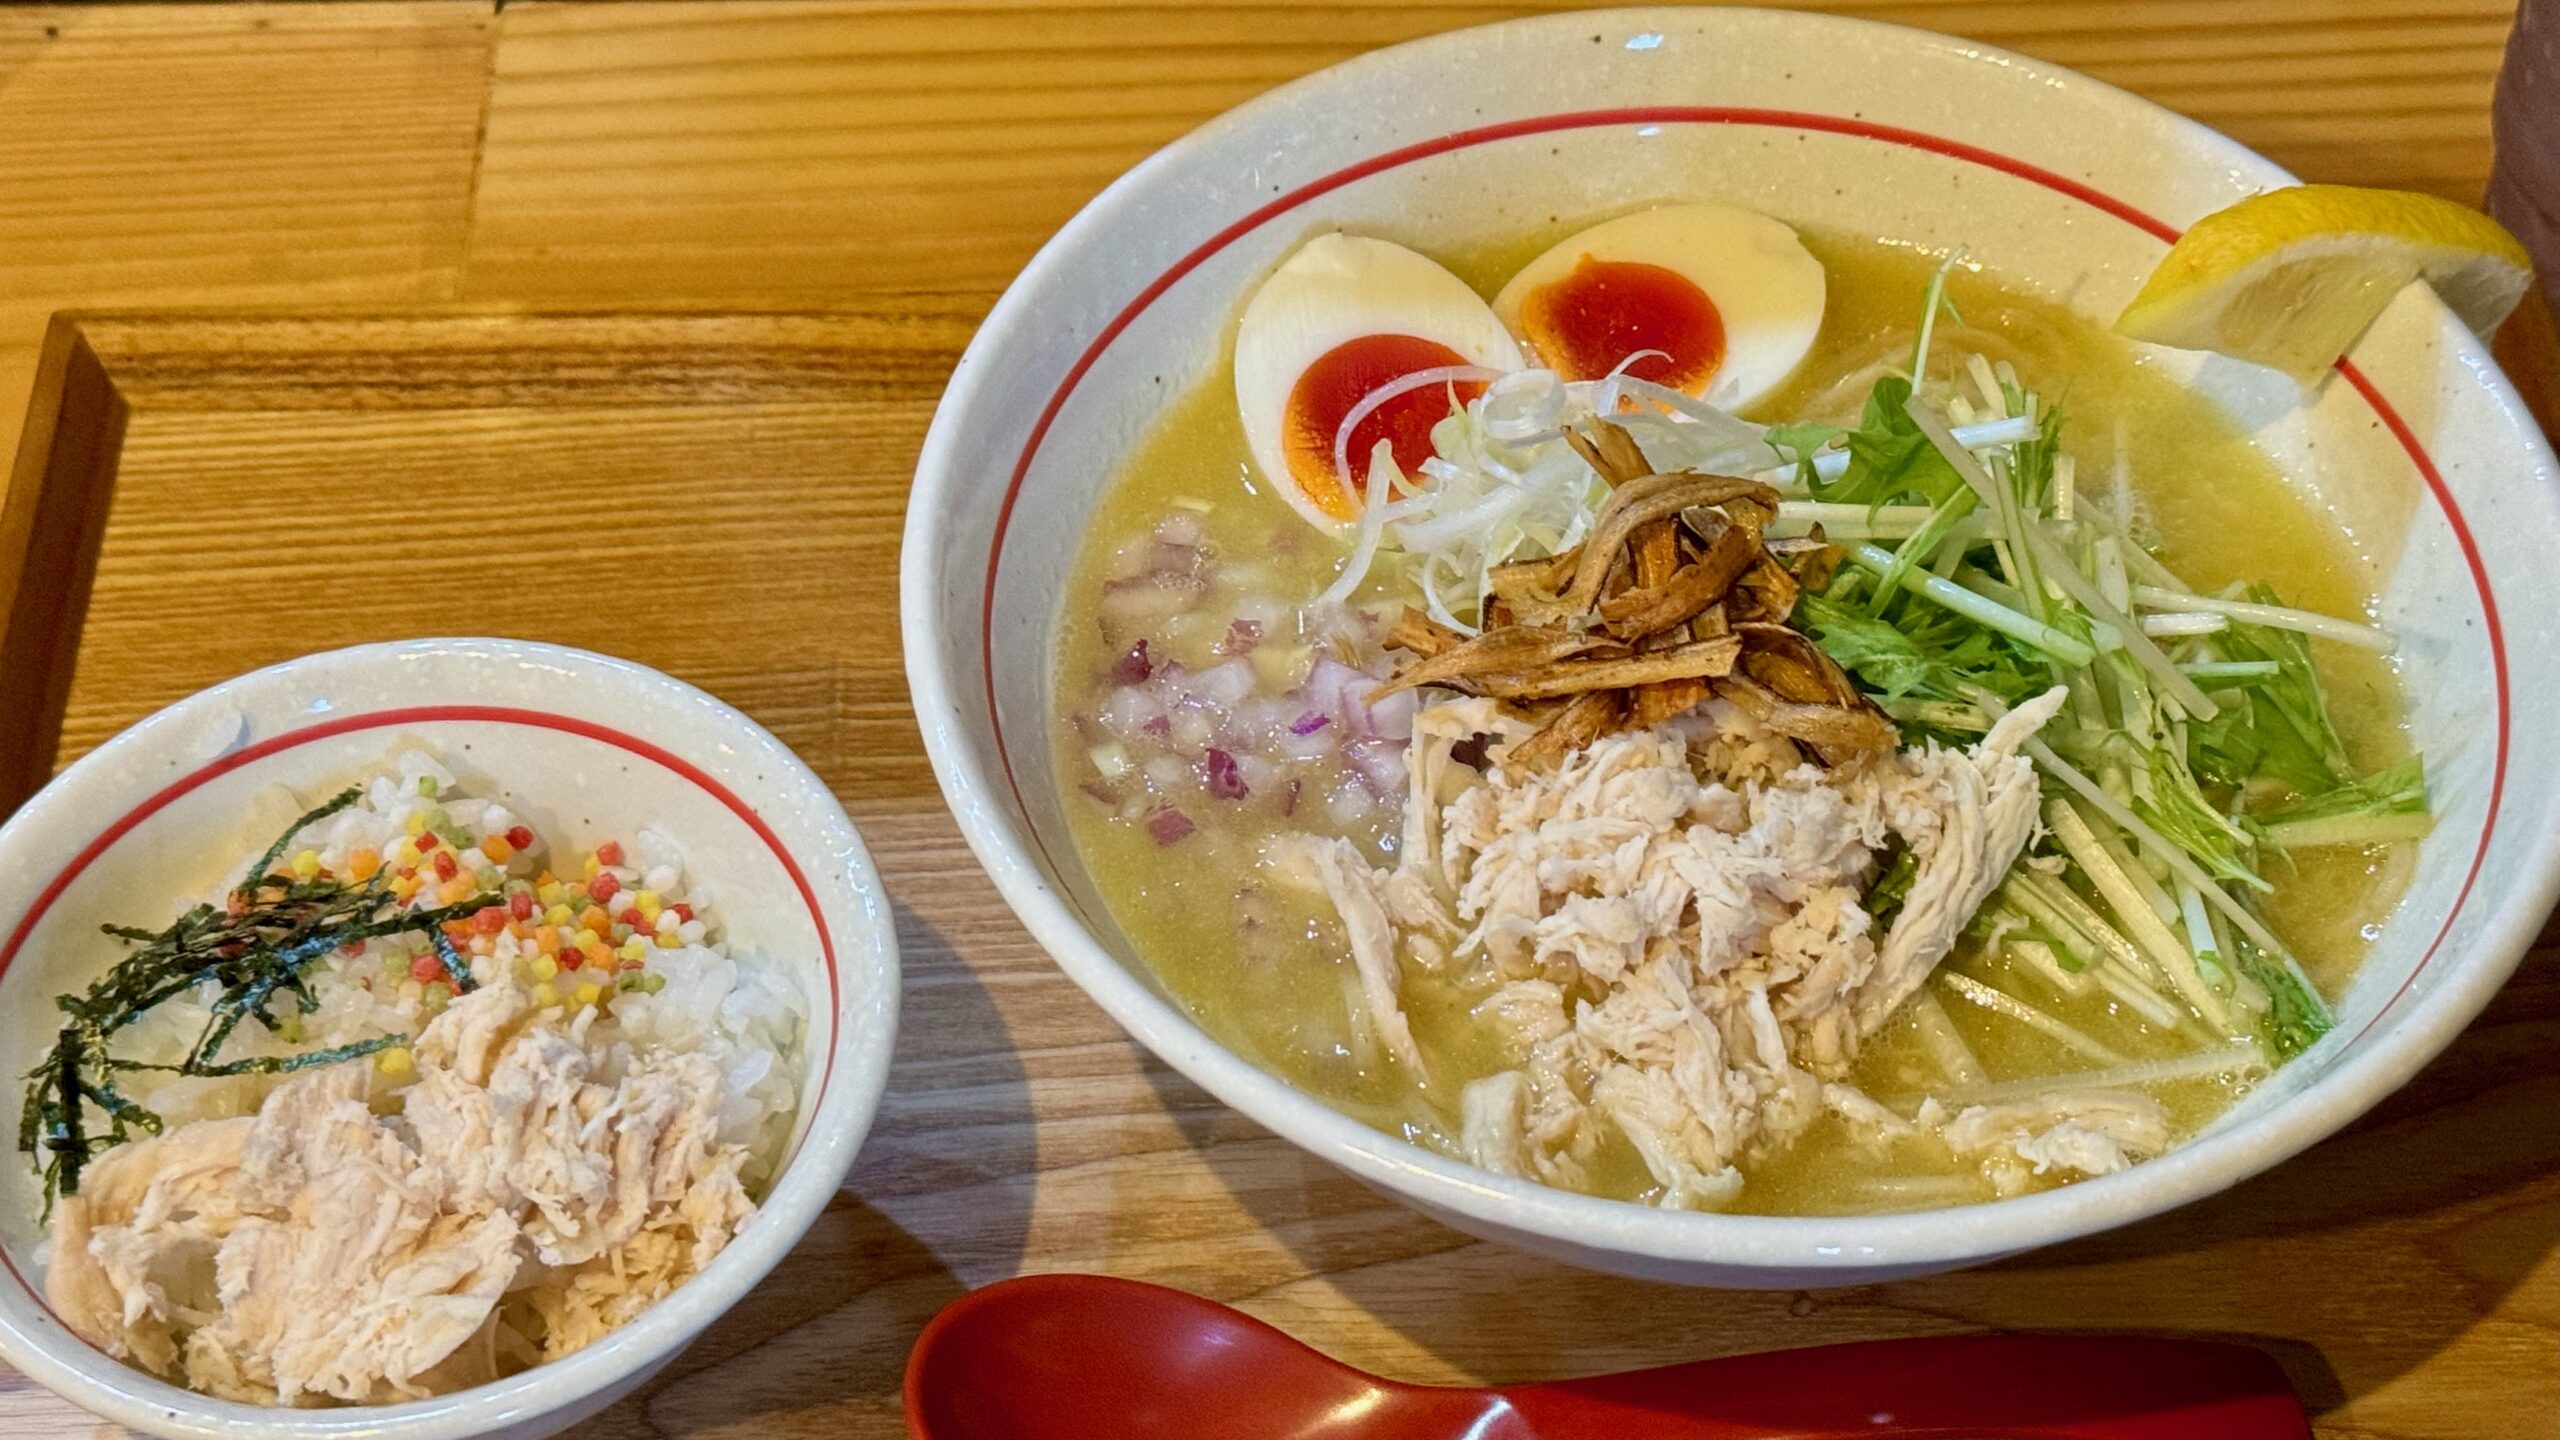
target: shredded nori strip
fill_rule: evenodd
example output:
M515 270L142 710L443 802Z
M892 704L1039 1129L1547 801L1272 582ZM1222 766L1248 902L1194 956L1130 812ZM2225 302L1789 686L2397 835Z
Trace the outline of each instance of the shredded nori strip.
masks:
M120 925L102 926L104 934L137 947L80 994L63 994L54 1003L68 1018L53 1049L30 1071L19 1130L19 1150L42 1156L47 1215L57 1194L77 1194L81 1171L102 1149L125 1142L135 1130L159 1134L162 1118L120 1093L115 1082L119 1072L148 1070L200 1076L285 1073L369 1055L406 1042L407 1036L389 1035L295 1055L215 1059L242 1019L253 1019L273 1033L286 1025L269 1007L282 994L304 1015L319 1008L305 973L334 950L377 938L424 933L457 992L472 989L469 965L441 928L504 898L487 892L451 905L404 912L381 871L362 883L323 877L297 879L275 868L301 830L354 804L363 792L351 787L295 821L271 844L221 906L200 903L158 932ZM218 986L211 1018L184 1060L174 1066L130 1061L109 1054L109 1038L153 1008L210 980ZM106 1134L91 1134L83 1113L90 1105L106 1114Z
M285 1056L256 1056L217 1064L171 1065L115 1060L112 1067L120 1071L157 1071L202 1076L225 1076L290 1073L348 1059L364 1057L408 1042L404 1034L390 1034L326 1049Z
M476 982L472 977L468 963L444 931L439 927L430 932L429 937L432 948L443 967L450 982L458 993L467 993L475 988Z

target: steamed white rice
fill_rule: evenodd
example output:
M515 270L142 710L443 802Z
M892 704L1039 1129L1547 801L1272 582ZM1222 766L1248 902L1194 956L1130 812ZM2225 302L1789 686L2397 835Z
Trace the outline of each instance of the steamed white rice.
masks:
M743 1177L753 1190L772 1177L788 1144L798 1100L807 1016L802 991L775 959L731 953L714 899L694 886L675 838L646 827L623 841L621 863L594 867L624 894L649 893L671 918L684 906L693 918L653 926L638 968L601 976L593 965L559 972L545 980L572 1009L580 982L600 986L595 1018L579 1032L598 1081L614 1084L637 1055L654 1050L705 1054L724 1072L719 1140L748 1150ZM319 1007L274 1033L250 1019L234 1029L213 1060L291 1055L394 1035L416 1037L451 994L449 987L416 978L410 967L430 946L420 935L368 941L356 954L334 953L305 973ZM347 877L362 850L393 860L414 826L439 813L456 851L530 825L500 802L465 793L452 772L424 750L407 749L390 758L354 805L305 829L284 853ZM198 1119L252 1113L284 1076L191 1077L128 1071L125 1090L172 1127ZM114 1054L127 1059L172 1065L185 1058L211 1018L218 988L208 979L195 992L160 1004L114 1038ZM479 884L538 891L544 874L557 870L561 886L588 882L585 867L536 830L533 845L476 868ZM475 939L469 964L477 983L511 974L530 983L541 969L537 944L510 929ZM411 1078L398 1051L346 1063L372 1066L376 1099L396 1093ZM258 856L245 853L208 900L219 906ZM426 909L439 901L431 881L409 905ZM268 1008L281 1020L293 1014L292 999L279 995ZM324 797L300 797L294 815Z

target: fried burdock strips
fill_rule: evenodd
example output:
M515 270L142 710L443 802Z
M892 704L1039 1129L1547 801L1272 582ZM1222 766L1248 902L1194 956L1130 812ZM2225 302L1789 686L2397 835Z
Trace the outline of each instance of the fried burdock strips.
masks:
M1689 472L1656 473L1623 427L1597 419L1567 433L1567 439L1613 488L1582 544L1552 556L1515 561L1492 570L1481 633L1470 637L1409 607L1389 629L1387 644L1409 656L1377 695L1428 685L1503 701L1540 725L1537 732L1505 753L1506 764L1545 767L1610 733L1659 725L1718 695L1835 766L1893 747L1896 728L1809 637L1789 624L1799 594L1826 586L1841 554L1819 535L1774 542L1764 537L1780 500L1775 489L1749 479Z

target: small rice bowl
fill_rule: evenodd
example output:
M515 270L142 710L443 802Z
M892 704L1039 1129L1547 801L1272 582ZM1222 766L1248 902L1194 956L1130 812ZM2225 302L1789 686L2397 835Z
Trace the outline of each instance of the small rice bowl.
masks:
M383 1403L465 1388L568 1354L632 1319L699 1271L745 1225L792 1144L810 1006L785 957L732 953L714 887L694 881L676 837L651 826L572 847L420 748L404 748L336 798L275 791L250 806L249 833L285 838L232 862L211 894L158 909L136 898L124 958L84 997L74 993L58 1057L32 1072L27 1133L61 1170L62 1192L41 1257L49 1298L65 1323L110 1354L223 1398L268 1404ZM150 1114L101 1136L114 1096ZM56 1070L99 1088L82 1104L50 1084ZM74 1034L106 1035L103 1058Z

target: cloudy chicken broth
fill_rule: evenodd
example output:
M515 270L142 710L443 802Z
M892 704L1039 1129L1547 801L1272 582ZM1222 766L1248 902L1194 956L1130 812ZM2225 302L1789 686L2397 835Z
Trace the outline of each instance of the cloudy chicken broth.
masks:
M1593 1098L1591 1066L1551 1068L1571 1138L1528 1162L1488 1160L1468 1118L1532 1048L1481 946L1395 926L1400 962L1390 978L1363 973L1337 892L1307 879L1302 835L1347 841L1383 881L1403 862L1414 715L1450 691L1371 692L1416 657L1386 644L1404 608L1449 599L1425 558L1384 543L1347 604L1327 601L1360 534L1320 529L1257 461L1230 367L1172 405L1104 494L1080 556L1059 638L1057 762L1075 841L1115 919L1172 994L1221 1041L1348 1114L1442 1152L1620 1200L1775 1213L1873 1212L1981 1200L2094 1174L2181 1141L2316 1036L2398 893L2423 817L2386 644L2241 625L2207 610L2141 622L2164 659L2213 692L2233 749L2328 749L2326 771L2219 753L2204 721L2164 706L2223 833L2199 841L2219 888L2290 953L2253 948L2236 920L2049 768L2036 772L2022 859L1973 910L1950 951L1844 1054L1829 1054L1720 1149L1691 1129L1691 1148L1732 1167L1705 1183ZM2055 502L2113 516L2151 558L2090 555L2092 576L2117 589L2171 579L2198 596L2264 600L2331 617L2362 617L2371 600L2348 540L2209 404L2143 365L2112 335L1977 273L1873 242L1804 235L1824 278L1801 362L1766 379L1742 412L1750 420L1860 427L1881 376L1907 371L1934 276L1942 286L1919 389L1951 421L1998 419L2003 384L2059 400L2057 448L2042 461L1985 449L2000 480L2040 465L2056 535L2079 535ZM2064 669L2029 647L1989 637L2032 683L1975 706L1859 648L1877 581L1848 547L1899 547L1893 516L1929 513L1881 490L1810 511L1793 448L1761 453L1766 478L1787 482L1772 536L1824 516L1837 572L1791 615L1896 719L1900 744L1965 753L2000 709L2047 688ZM2150 819L2178 818L2139 758L2071 748L2085 776ZM1960 527L1993 523L1969 498L1935 568L1995 596L2004 552ZM1413 469L1392 401L1352 433L1334 482L1356 503L1378 441ZM1891 912L1909 847L1887 840L1849 881L1869 916ZM1555 236L1537 236L1451 265L1479 293L1494 294ZM1481 373L1443 355L1440 381L1419 387L1425 425L1485 391ZM2095 839L2138 890L2119 906L2064 842ZM2114 680L2082 677L2052 740L2088 705L2126 704ZM1561 1014L1591 1011L1605 975L1567 973ZM2098 1114L2006 1118L2062 1093L2094 1099ZM1907 594L1883 614L1918 634L1931 601ZM2051 834L2055 805L2073 805L2104 834ZM1745 347L1769 327L1747 311L1733 327ZM1462 780L1500 766L1464 747ZM2109 1123L2109 1104L2144 1108L2127 1129ZM1536 536L1491 561L1545 555ZM1610 492L1593 476L1584 521Z

